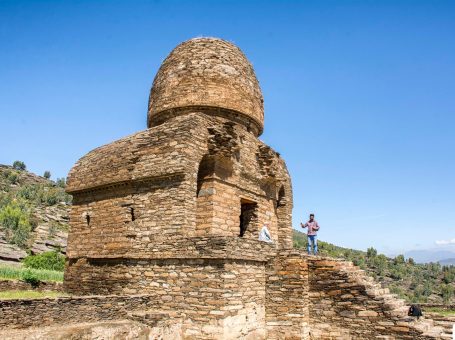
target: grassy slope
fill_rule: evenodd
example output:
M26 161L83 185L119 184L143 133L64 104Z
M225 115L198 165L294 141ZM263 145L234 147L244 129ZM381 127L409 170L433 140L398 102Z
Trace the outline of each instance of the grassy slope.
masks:
M62 296L66 296L68 295L62 292L50 291L21 290L12 290L10 291L1 291L0 294L0 300L24 299L50 298L53 298Z

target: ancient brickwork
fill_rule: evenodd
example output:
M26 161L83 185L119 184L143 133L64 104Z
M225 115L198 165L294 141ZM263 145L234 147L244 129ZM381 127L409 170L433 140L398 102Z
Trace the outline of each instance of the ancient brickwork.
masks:
M241 211L241 200L257 203L256 217L249 230L251 238L257 238L260 228L266 223L278 244L290 246L292 195L290 181L283 161L275 155L279 178L271 178L257 175L261 166L254 155L262 143L240 126L235 126L238 142L242 147L234 152L238 155L227 160L217 158L213 148L209 151L210 129L220 123L217 118L211 118L201 114L194 113L184 117L177 117L164 124L127 138L129 142L119 144L132 145L140 144L149 151L136 152L135 163L129 167L128 174L118 175L110 172L110 166L101 167L108 158L112 168L117 168L116 162L123 162L132 151L117 148L117 142L97 149L80 160L70 173L68 181L70 193L74 194L68 252L70 258L99 255L120 256L132 251L147 251L163 243L163 238L213 234L238 237L240 232L239 222ZM279 187L287 188L286 194L278 201ZM164 131L173 130L178 137L171 140ZM157 148L163 155L172 155L173 161L168 160L166 156L161 161ZM93 182L82 183L84 177L99 178ZM151 161L151 151L156 159ZM106 176L101 172L106 168Z
M69 173L67 191L73 195L64 284L66 291L75 294L133 295L147 294L146 312L168 313L180 318L182 338L191 339L296 339L317 338L368 338L390 334L403 338L409 337L424 338L423 331L400 320L404 310L391 310L387 298L373 291L351 271L335 262L314 258L308 259L292 249L292 185L285 163L278 153L256 138L263 130L263 112L262 95L252 67L238 48L222 40L202 38L188 41L178 46L162 64L151 90L148 115L148 129L91 151L79 160ZM269 243L257 240L263 227L268 227L273 242ZM103 315L97 300L93 300L97 308L88 310L99 318ZM122 309L117 304L113 311Z
M268 333L267 339L308 339L309 329L309 311L308 270L307 261L303 258L299 252L291 251L281 251L269 263L267 267L266 294L267 298L266 303L266 325Z
M41 326L127 319L137 321L158 329L174 329L173 335L186 339L236 339L241 338L266 339L374 339L378 338L397 339L440 339L451 333L444 320L409 320L406 315L407 307L375 283L351 263L326 258L308 257L295 250L284 250L274 254L273 247L265 248L263 242L244 240L249 246L242 250L237 243L226 242L226 238L221 237L216 241L210 237L193 243L193 251L200 251L199 259L183 259L141 260L127 264L119 258L106 264L105 259L99 263L78 263L86 268L80 272L88 273L87 277L79 278L87 292L103 294L108 291L114 291L120 295L104 296L69 297L54 299L0 301L0 326L3 330ZM131 285L135 274L144 282L144 286ZM95 285L93 278L102 281L109 289L103 290L100 285ZM164 324L157 325L157 320L167 320ZM145 291L148 295L134 295ZM272 257L260 255L268 252ZM241 259L243 255L250 260Z
M187 323L192 326L185 326L185 335L190 336L200 336L204 338L235 338L255 332L264 335L265 301L265 283L264 264L240 260L229 261L221 260L197 259L192 260L186 259L139 261L133 263L130 259L126 264L119 261L97 266L93 261L84 271L92 279L102 280L109 289L94 285L85 286L88 292L102 294L108 291L121 292L125 294L135 294L139 292L148 293L158 305L161 311L179 311L185 314ZM131 284L137 281L144 282L143 286Z
M236 116L243 116L248 126L258 135L262 132L264 119L262 94L252 66L238 47L228 42L219 39L203 38L197 38L185 42L176 47L164 61L156 76L150 93L148 119L148 128L159 124L169 116L164 115L170 111L186 113L181 108L192 107L204 107L224 109L226 111L232 111L231 119L241 122ZM210 115L224 115L226 114L212 109Z
M64 297L52 299L14 300L8 300L0 301L0 309L1 313L0 324L0 329L14 329L43 326L56 325L63 325L73 323L89 322L126 319L133 319L135 316L135 312L154 310L158 307L157 301L150 297L145 296L114 296ZM166 313L163 317L175 319L175 322L179 322L179 315L176 313Z
M431 321L421 319L420 323L407 316L408 306L401 300L392 295L385 289L374 283L372 278L367 276L358 268L347 262L324 258L308 258L309 273L310 321L310 333L313 339L373 339L379 336L398 339L428 339L439 338L442 331L439 327L434 327Z
M109 321L101 321L77 323L69 323L56 325L33 327L22 329L6 329L0 330L0 338L3 340L22 340L26 339L43 340L55 340L59 339L64 340L71 339L84 340L101 339L106 340L110 339L133 340L145 340L149 339L172 340L178 340L182 339L181 324L175 322L175 320L166 318L159 314L146 314L145 319L146 323L143 322L143 318L126 319Z

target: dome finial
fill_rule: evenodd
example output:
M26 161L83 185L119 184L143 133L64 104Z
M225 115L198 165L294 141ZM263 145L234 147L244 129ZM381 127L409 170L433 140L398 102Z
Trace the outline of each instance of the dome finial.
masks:
M159 125L170 117L185 113L194 108L211 115L223 116L245 125L256 135L261 135L263 128L263 97L256 77L253 68L246 57L238 47L224 40L216 38L194 38L180 44L167 57L162 64L156 76L150 93L148 115L148 127Z

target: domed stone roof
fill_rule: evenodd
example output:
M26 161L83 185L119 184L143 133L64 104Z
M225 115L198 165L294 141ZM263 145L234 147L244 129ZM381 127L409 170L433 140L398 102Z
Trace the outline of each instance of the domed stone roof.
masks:
M263 108L263 97L252 66L239 48L231 43L217 38L195 38L182 43L175 48L167 57L162 64L154 80L149 99L148 116L148 127L159 125L171 117L196 109L208 114L230 119L244 125L256 135L261 135L263 128L264 113Z

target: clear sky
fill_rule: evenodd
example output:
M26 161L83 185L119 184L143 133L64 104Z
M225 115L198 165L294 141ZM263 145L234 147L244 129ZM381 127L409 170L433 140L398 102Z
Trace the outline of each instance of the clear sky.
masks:
M50 169L54 178L65 176L77 159L92 149L145 128L148 94L157 68L172 48L182 41L197 36L216 36L232 41L244 51L256 70L265 97L265 131L261 139L276 149L286 160L293 179L294 203L294 227L312 211L321 225L320 238L344 246L362 249L372 246L388 254L412 249L438 247L435 242L455 239L455 1L90 1L0 1L0 163L11 164L15 159L23 160L31 171L41 174Z

